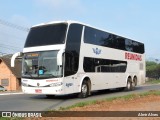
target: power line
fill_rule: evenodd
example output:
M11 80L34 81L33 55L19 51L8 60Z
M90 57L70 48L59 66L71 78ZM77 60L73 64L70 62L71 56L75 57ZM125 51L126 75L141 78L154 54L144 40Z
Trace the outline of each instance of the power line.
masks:
M9 53L0 52L0 57L4 55L7 55Z
M28 32L29 30L29 28L23 27L19 25L14 24L4 20L0 19L0 24L8 26L22 31Z
M19 51L20 51L20 49L10 48L11 47L0 46L0 47L4 49L8 49L10 51L16 51L14 52Z
M23 40L24 39L25 41L26 37L27 36L24 37L18 36L18 34L11 34L11 32L8 32L8 33L4 31L1 32L0 30L0 36L3 37L1 36L6 37L7 35L7 38L16 38L16 41L18 39L19 40Z
M13 48L18 50L22 49L22 48L10 45L2 44L0 43L1 48L2 47L6 47Z
M21 51L22 48L14 46L13 47L11 43L11 45L3 44L3 40L0 40L2 43L0 43L0 47L2 51L3 50L4 51L9 51L6 53L7 52L3 52L1 51L0 54L0 55L4 55L8 53L10 53L16 51ZM27 32L28 34L29 28L14 24L4 20L0 19L0 25L4 25L4 26L16 29L20 31ZM11 39L12 38L13 40L13 37L17 39L16 40L18 39L16 38L21 39L19 38L24 39L20 37L16 35L12 35L11 36L11 32L13 34L13 32L8 31L7 33L4 33L4 30L1 29L0 36L2 35L7 37L7 39ZM3 38L4 39L2 36L1 39Z

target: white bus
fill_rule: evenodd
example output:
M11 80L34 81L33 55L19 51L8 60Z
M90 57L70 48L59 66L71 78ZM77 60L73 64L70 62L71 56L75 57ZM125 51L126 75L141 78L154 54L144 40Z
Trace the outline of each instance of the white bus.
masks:
M98 90L117 88L125 88L128 90L133 90L135 86L141 84L145 82L145 57L144 44L109 32L104 31L88 25L73 21L58 21L42 24L36 25L31 28L25 43L24 48L22 53L18 53L14 54L11 61L11 65L14 66L14 60L18 55L22 55L22 89L24 93L33 94L46 94L47 96L56 95L63 95L67 94L78 93L80 97L84 98L91 94L91 91Z

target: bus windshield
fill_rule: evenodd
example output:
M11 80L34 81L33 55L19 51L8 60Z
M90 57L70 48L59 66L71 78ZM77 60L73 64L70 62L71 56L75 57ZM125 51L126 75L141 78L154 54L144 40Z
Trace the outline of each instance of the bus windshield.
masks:
M38 46L51 45L60 44L64 44L65 40L66 32L67 28L67 24L62 23L60 24L54 24L39 26L31 28L31 29L27 37L26 42L24 47L33 47Z
M47 78L62 77L62 67L58 66L57 63L57 55L58 51L47 51L43 52L39 52L29 53L25 53L24 56L22 64L23 64L22 67L23 65L22 72L22 77L25 78L38 78L36 79L43 78Z

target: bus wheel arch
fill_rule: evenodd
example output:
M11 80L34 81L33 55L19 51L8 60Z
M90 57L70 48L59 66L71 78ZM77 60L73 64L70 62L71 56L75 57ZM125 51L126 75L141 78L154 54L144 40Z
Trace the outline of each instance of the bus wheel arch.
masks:
M89 77L84 77L81 83L80 88L80 94L79 92L78 97L83 98L85 98L89 96L90 94L91 96L91 82Z

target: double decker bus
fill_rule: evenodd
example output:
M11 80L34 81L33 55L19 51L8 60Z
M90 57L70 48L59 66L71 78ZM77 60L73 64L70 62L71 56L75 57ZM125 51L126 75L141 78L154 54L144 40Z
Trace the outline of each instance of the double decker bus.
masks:
M11 66L14 67L14 61L17 56L22 56L22 92L30 94L46 94L47 96L56 95L63 95L67 94L78 93L78 96L83 98L90 95L92 91L97 90L109 89L118 88L126 88L126 90L134 90L135 86L145 83L145 57L144 44L106 31L98 29L89 25L78 22L72 21L57 21L55 22L45 23L41 24L31 27L30 31L26 40L24 47L23 52L19 53L15 53L12 57L11 62Z

